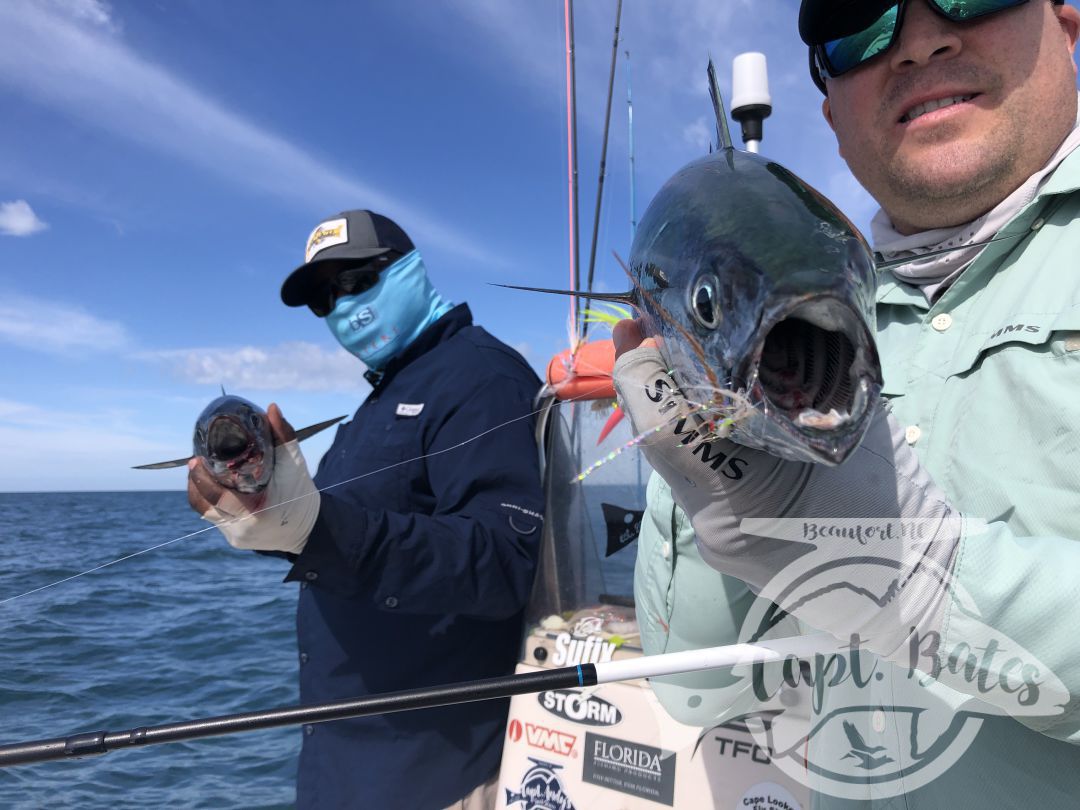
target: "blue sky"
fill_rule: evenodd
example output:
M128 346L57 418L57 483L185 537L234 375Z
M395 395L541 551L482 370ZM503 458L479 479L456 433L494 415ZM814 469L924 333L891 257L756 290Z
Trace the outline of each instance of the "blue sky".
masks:
M276 400L295 426L354 411L366 392L361 363L337 347L324 324L305 310L286 308L278 298L281 281L302 259L304 240L317 221L346 208L371 208L392 216L410 232L442 294L470 304L477 322L522 352L538 371L567 344L566 301L491 288L489 282L566 287L569 270L563 7L561 0L485 0L297 3L280 0L6 0L0 4L0 435L0 491L181 489L185 471L138 472L130 466L189 453L193 419L221 386L263 404ZM767 54L774 107L761 149L830 196L863 228L875 208L837 155L796 31L797 0L625 0L596 273L599 290L627 287L611 252L629 253L630 204L625 49L631 53L638 216L668 175L707 150L712 126L704 67L711 53L728 95L732 57L750 49ZM614 0L578 0L575 11L582 272L588 260L615 6ZM327 435L304 444L312 467L330 441Z

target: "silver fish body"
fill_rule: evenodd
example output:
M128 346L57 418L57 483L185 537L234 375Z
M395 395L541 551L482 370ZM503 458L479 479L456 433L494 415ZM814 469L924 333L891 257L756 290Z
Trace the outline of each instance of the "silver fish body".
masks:
M274 441L269 421L264 410L246 399L232 395L224 395L212 401L196 419L193 441L193 455L201 457L214 479L224 487L244 493L258 493L268 485L273 474L274 460Z
M881 389L881 371L873 336L875 276L873 254L861 234L829 200L778 164L754 154L728 148L684 166L661 188L641 219L631 251L629 270L635 284L633 297L677 382L690 401L729 410L737 400L747 404L731 427L731 440L788 459L832 464L841 463L862 439Z

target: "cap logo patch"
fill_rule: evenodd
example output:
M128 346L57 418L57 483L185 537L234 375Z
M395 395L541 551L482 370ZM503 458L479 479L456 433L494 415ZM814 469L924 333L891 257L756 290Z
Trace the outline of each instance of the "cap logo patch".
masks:
M347 220L343 218L322 222L312 232L307 242L305 253L305 263L310 261L320 251L332 246L348 242Z

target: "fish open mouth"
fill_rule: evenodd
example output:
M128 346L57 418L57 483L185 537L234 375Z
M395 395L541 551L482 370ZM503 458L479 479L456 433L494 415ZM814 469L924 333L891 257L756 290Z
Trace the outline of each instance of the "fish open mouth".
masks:
M207 435L207 447L212 459L226 463L233 462L245 456L251 445L251 438L248 432L232 418L226 417L219 417L213 421L209 427Z
M877 376L873 371L873 348L867 350L868 340L862 333L862 327L843 304L830 299L802 303L771 327L764 338L757 367L757 378L762 398L800 429L826 432L835 431L859 420L867 410L868 401L866 380Z

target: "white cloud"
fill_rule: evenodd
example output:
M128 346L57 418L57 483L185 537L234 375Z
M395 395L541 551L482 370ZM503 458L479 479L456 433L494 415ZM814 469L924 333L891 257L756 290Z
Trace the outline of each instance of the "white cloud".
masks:
M224 385L227 390L283 390L317 392L354 392L368 388L362 376L364 367L357 359L342 349L329 351L317 345L305 342L289 342L265 349L251 346L194 348L140 353L139 359L163 363L184 381L199 384Z
M69 0L49 4L24 0L6 0L0 4L0 86L6 86L39 103L146 146L218 174L243 187L324 208L349 208L358 200L409 223L409 232L473 262L499 266L507 263L478 246L483 243L407 202L396 199L324 162L272 132L260 128L229 107L133 51L122 41L105 4L91 0Z
M715 139L714 130L711 130L707 124L704 115L683 128L683 137L685 141L704 151L708 149L709 144Z
M27 236L41 231L47 228L47 224L40 220L27 202L21 199L10 202L0 203L0 233L11 236Z
M33 491L42 490L183 487L183 471L142 476L129 470L132 465L178 456L177 447L148 436L138 428L138 414L126 410L56 409L18 401L0 399L0 447L4 447L4 463L0 469L0 491Z
M52 0L53 4L62 11L77 19L85 21L97 26L111 29L115 27L111 12L111 7L106 3L99 0Z
M120 323L99 318L76 306L16 295L5 294L0 300L0 341L31 349L52 353L66 353L76 349L81 352L93 351L104 352L120 350L130 346L130 336Z

